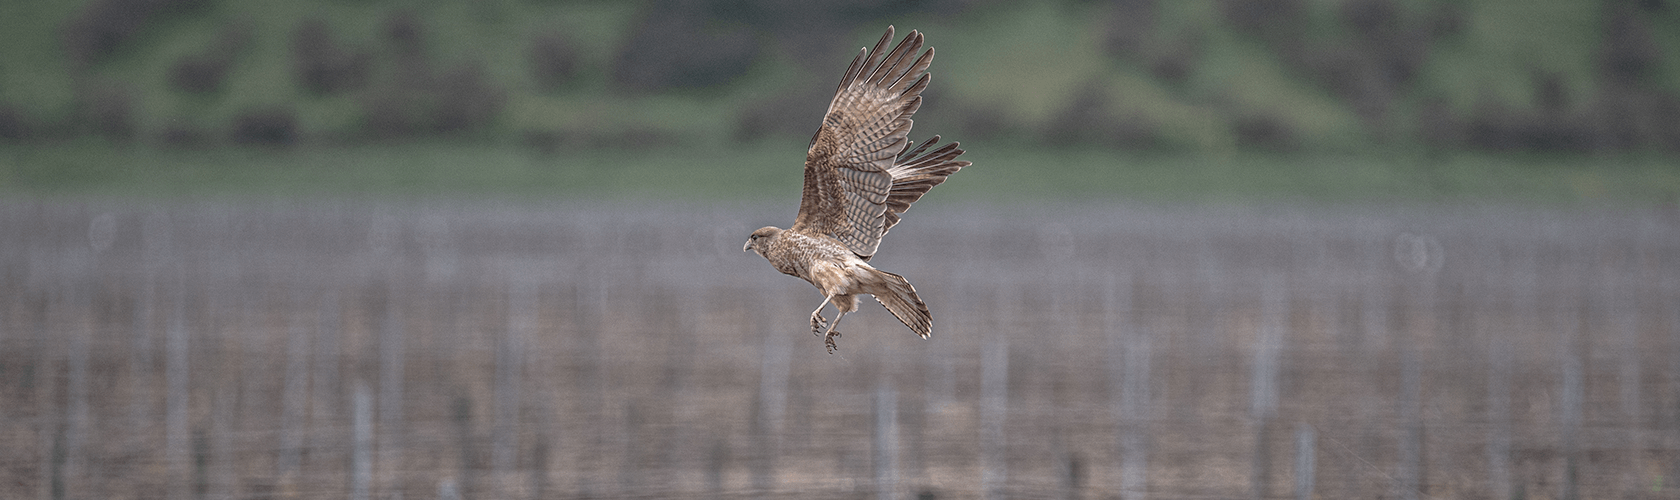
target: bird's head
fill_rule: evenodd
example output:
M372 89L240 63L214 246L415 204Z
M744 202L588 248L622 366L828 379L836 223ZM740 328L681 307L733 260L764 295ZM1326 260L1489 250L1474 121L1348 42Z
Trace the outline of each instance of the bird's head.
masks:
M773 226L767 226L754 231L746 242L743 247L743 251L752 251L764 257L762 244L774 238L778 237L783 230Z

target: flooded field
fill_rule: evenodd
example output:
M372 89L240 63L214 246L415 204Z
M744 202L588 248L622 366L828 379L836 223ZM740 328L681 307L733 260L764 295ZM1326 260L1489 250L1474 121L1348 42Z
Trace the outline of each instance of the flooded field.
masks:
M872 301L846 320L836 356L808 331L807 316L822 297L739 247L753 228L790 223L794 207L367 203L352 202L145 204L110 202L0 201L0 498L601 498L740 497L861 498L1674 498L1680 494L1680 219L1672 212L1469 207L1221 208L1101 205L1031 209L918 207L885 240L873 265L908 277L934 312L934 336L923 342Z

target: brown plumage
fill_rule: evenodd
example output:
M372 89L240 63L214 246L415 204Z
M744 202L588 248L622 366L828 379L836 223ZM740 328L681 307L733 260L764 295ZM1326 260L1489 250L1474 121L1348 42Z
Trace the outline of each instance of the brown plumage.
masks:
M840 333L835 329L844 315L857 310L858 294L871 294L905 325L924 339L931 335L931 314L908 281L899 275L875 269L868 264L883 237L915 200L971 162L955 160L963 152L955 141L929 151L939 140L938 135L912 148L907 136L931 75L925 73L935 53L931 48L918 55L924 41L921 33L913 31L884 57L882 53L894 35L892 26L873 48L862 50L848 68L806 155L803 193L796 222L787 230L769 226L755 231L743 247L764 256L778 271L804 279L819 288L826 298L811 315L812 334L823 335L829 352L833 354ZM832 303L839 313L831 324L820 315L822 307Z

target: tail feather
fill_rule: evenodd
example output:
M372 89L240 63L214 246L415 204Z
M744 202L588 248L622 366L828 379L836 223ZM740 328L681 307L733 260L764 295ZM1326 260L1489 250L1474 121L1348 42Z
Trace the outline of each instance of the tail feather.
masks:
M872 268L880 282L872 295L898 319L923 339L929 338L932 324L931 315L926 305L917 295L913 286L904 277L888 272Z

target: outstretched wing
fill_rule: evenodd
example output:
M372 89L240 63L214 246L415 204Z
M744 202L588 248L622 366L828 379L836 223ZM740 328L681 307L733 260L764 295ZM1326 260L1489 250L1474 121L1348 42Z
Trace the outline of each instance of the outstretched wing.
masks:
M886 229L889 201L894 191L894 175L890 172L896 156L905 150L913 116L921 102L920 94L931 77L925 72L935 52L930 49L915 57L911 57L922 48L922 35L914 30L883 58L881 53L895 33L891 26L872 50L862 50L850 65L806 156L804 190L799 213L791 231L832 236L861 257L873 256Z
M909 209L911 204L918 200L933 187L942 183L951 175L972 163L955 159L965 152L958 148L959 143L951 142L930 152L925 152L941 139L936 135L913 148L908 148L897 157L894 165L886 171L892 176L892 186L887 199L882 236L899 222L900 214Z

